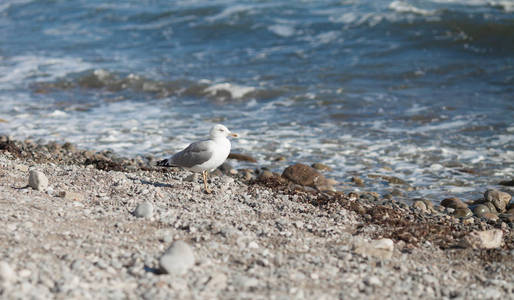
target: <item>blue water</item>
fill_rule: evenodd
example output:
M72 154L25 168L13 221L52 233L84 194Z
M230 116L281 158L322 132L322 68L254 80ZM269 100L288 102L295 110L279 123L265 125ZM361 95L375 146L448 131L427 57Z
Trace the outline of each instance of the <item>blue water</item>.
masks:
M346 184L353 175L362 176L368 188L386 194L397 188L403 191L403 198L426 197L436 201L448 196L475 199L486 189L512 177L514 167L514 1L461 0L401 1L110 1L41 1L3 0L0 4L0 111L0 133L20 139L70 141L90 149L111 149L129 157L148 154L164 156L181 149L191 140L201 138L214 123L222 123L243 136L232 144L235 151L257 157L260 166L279 171L292 162L322 162L335 168L326 175ZM367 177L368 174L392 175L406 180L411 187L390 185L386 182ZM349 184L337 187L346 191L357 189ZM236 162L236 167L256 167Z

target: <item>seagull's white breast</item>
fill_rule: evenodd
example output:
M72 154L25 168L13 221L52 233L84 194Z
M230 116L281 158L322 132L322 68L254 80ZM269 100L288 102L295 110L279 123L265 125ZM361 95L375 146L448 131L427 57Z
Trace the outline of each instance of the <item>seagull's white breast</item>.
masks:
M212 146L213 154L211 158L207 161L199 165L194 166L189 170L196 172L201 172L205 170L213 171L222 164L224 163L230 153L231 145L230 141L225 137L217 137L216 139L210 140Z

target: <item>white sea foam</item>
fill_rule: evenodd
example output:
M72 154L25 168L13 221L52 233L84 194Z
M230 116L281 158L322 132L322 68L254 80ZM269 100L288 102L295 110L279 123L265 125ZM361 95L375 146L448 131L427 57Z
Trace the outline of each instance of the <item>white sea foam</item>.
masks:
M31 0L11 0L9 1L4 3L0 3L0 12L2 12L14 6L29 3L33 1Z
M60 110L54 110L54 111L48 114L47 116L50 117L58 118L61 117L66 117L67 115L67 113Z
M430 0L431 2L443 4L457 4L469 6L489 6L498 7L502 8L505 12L513 12L514 10L514 1L510 0L498 0L500 1L492 0Z
M244 86L228 83L220 83L207 87L204 91L212 96L215 96L218 91L225 91L229 93L233 99L240 99L242 98L249 93L255 91L255 87Z
M296 32L294 27L290 25L284 24L276 24L268 27L268 30L281 37L290 37L294 35L295 33Z
M213 16L207 17L206 19L207 21L212 22L218 21L222 19L225 19L231 16L239 13L251 11L254 7L255 6L247 5L231 5L223 10L219 13Z
M83 71L91 68L92 66L78 58L68 57L62 57L58 58L41 56L26 55L24 56L16 56L3 59L0 63L0 87L8 89L23 85L28 81L50 81L64 76L70 73Z
M394 1L389 4L389 8L397 12L404 13L412 13L422 15L432 15L436 12L432 10L421 9L414 6L406 2L402 1Z

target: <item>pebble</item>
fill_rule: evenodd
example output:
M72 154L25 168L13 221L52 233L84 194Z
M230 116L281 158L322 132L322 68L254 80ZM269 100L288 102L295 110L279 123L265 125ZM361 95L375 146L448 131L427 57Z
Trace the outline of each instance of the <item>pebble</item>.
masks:
M383 284L377 276L370 276L366 278L365 277L364 282L365 284L371 286L380 286Z
M243 276L239 276L234 280L237 286L238 286L243 289L248 289L257 287L259 283L258 279L251 277Z
M455 209L463 209L468 207L469 206L459 199L454 197L450 198L447 198L441 201L440 205L445 207L449 207Z
M82 201L84 200L84 196L80 193L67 191L63 191L59 192L59 197L66 199L64 200Z
M490 212L495 213L497 213L498 212L494 204L490 202L484 202L483 205L487 206Z
M225 274L221 273L217 273L213 275L212 275L209 280L206 284L205 286L205 290L215 291L224 290L227 285L227 277Z
M12 268L8 263L4 261L0 261L0 283L3 284L8 284L16 280L16 274Z
M267 170L264 170L259 174L258 179L261 180L266 180L272 178L274 176L272 172Z
M510 213L505 213L507 214L500 214L499 217L501 219L505 222L512 223L510 224L514 223L514 214Z
M460 242L460 245L463 247L477 249L491 249L500 247L503 241L503 231L498 229L490 229L492 230L478 231L474 231L464 236Z
M462 219L462 224L466 225L470 225L474 224L474 218L469 217L467 218Z
M332 168L324 164L320 163L314 163L310 166L313 167L315 169L322 171L332 171Z
M432 211L431 212L435 211L435 208L433 202L427 199L420 199L426 206L428 211Z
M500 212L505 212L507 204L508 204L512 197L511 195L505 192L497 191L499 190L489 189L491 190L487 190L484 194L484 199L494 204L494 205L498 210Z
M40 171L35 170L31 170L29 173L29 186L35 189L40 191L45 190L48 186L48 180L44 173Z
M134 216L140 218L148 218L152 217L153 213L153 207L152 203L146 201L137 205L137 206L133 213Z
M359 186L364 186L364 181L359 177L356 176L352 177L351 181L356 185Z
M502 293L497 289L499 288L494 287L490 286L492 287L487 287L482 290L481 292L484 298L482 299L501 299L503 298Z
M14 166L16 170L22 171L23 172L27 172L29 171L29 167L25 165L21 164L15 164Z
M195 259L192 248L184 241L179 240L174 242L164 253L159 260L159 265L162 272L168 274L182 275L186 273L195 263Z
M412 208L418 209L423 212L426 212L427 211L427 207L426 204L422 201L420 200L418 200L414 202L412 206L414 207Z
M370 256L379 258L384 259L390 259L392 256L394 248L394 242L390 239L384 238L382 239L375 240L368 242L362 240L358 240L354 242L353 249L354 252L363 256Z
M197 180L197 173L193 173L189 175L183 179L183 181L190 182L196 182Z
M252 156L238 153L230 153L228 157L230 159L236 159L234 160L244 161L248 162L257 163L257 160L253 157Z
M488 220L492 221L496 221L499 220L499 216L493 213L487 212L488 213L484 213L481 217L483 217Z
M288 167L283 171L282 176L297 184L304 186L318 187L322 187L327 185L325 176L320 173L315 169L309 166L299 163Z
M485 213L490 213L490 212L489 208L486 205L480 204L473 208L473 211L476 216L483 217Z
M467 218L472 216L473 215L472 211L468 208L457 208L459 209L455 209L454 214L452 214L456 217L461 218Z

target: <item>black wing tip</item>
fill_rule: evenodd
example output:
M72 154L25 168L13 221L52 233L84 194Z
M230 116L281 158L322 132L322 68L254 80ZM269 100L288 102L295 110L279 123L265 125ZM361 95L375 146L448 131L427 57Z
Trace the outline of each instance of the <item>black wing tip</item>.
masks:
M170 167L169 160L167 159L163 159L165 160L158 161L156 164L156 166L166 167Z

